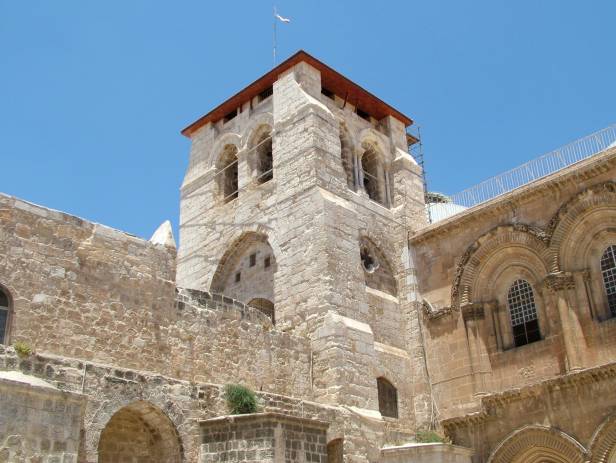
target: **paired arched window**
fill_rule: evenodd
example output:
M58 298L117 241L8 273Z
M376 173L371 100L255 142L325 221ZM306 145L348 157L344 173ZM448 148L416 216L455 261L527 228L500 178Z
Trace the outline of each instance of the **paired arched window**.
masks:
M348 188L354 191L357 191L356 159L348 131L345 125L341 123L340 128L340 135L341 155L342 165L345 172Z
M273 160L272 141L271 132L264 132L259 138L255 146L256 156L257 183L261 184L273 179Z
M7 343L9 320L9 310L10 312L9 303L9 298L7 294L0 288L0 344L4 344Z
M226 145L218 161L218 171L217 173L220 192L224 202L228 202L238 197L238 168L237 147L233 145Z
M382 178L383 174L383 169L378 155L374 149L370 148L363 154L361 161L363 173L363 186L370 199L385 205L384 182Z
M616 316L616 245L610 245L604 252L601 258L601 269L604 288L606 292L608 307L612 316Z
M533 290L531 286L526 280L518 279L513 283L509 289L507 297L511 323L513 331L514 343L516 347L528 344L540 340L541 338Z
M379 410L382 416L394 418L398 418L398 406L397 389L386 379L382 377L377 378L377 386L378 394Z

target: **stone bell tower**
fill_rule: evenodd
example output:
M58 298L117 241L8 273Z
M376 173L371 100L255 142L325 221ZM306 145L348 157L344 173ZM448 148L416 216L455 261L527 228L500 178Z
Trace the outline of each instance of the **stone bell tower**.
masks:
M181 216L177 276L179 286L222 294L257 307L271 317L277 329L293 331L312 340L312 400L351 406L368 415L388 415L411 426L426 405L423 372L415 354L419 346L415 293L415 278L406 236L426 221L420 168L408 154L406 128L412 120L302 50L182 131L192 141L189 166L181 190Z

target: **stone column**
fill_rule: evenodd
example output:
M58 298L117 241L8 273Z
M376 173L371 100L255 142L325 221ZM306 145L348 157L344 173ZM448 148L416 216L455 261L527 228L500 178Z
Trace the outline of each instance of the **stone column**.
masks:
M571 371L579 370L583 367L581 347L584 342L583 335L579 321L578 315L570 303L571 295L575 287L575 282L571 274L563 272L549 274L545 281L545 286L554 297L560 320L562 333L567 359L568 370Z
M474 395L484 395L487 391L484 375L488 372L484 359L487 357L486 342L487 335L485 327L485 312L483 304L479 303L472 303L464 305L460 308L465 326L469 352L471 371L473 378L473 383Z

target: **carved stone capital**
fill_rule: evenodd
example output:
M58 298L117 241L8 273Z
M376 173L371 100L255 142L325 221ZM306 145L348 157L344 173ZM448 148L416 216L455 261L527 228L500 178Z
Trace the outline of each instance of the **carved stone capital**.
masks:
M483 319L485 317L484 304L482 303L469 303L459 307L462 314L464 321L475 320Z
M559 272L550 274L545 278L544 283L545 287L549 290L555 293L563 290L575 288L575 282L573 277L570 273L566 272Z

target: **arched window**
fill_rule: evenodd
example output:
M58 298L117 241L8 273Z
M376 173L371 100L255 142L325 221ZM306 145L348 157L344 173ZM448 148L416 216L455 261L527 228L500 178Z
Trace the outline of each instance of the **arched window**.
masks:
M526 280L518 279L510 287L507 298L513 332L514 342L516 347L528 344L540 340L541 338L533 290L531 286Z
M257 183L261 184L273 179L273 160L272 143L271 132L266 132L259 138L255 147L257 160L256 164L257 168Z
M607 297L608 307L612 316L616 316L616 245L610 245L604 252L601 258L601 267L603 282Z
M257 309L266 315L270 318L273 324L275 324L275 319L274 304L270 300L262 298L256 298L249 301L248 305Z
M378 154L371 146L364 153L361 159L361 163L363 176L363 186L370 199L386 206L386 191L385 193L386 183L384 177L384 171L382 163Z
M228 202L238 197L238 167L237 148L233 145L226 145L218 161L218 172L217 172L219 187L224 202Z
M379 410L382 416L394 418L398 418L398 406L397 389L386 379L381 377L377 379Z
M388 261L377 246L368 239L364 237L360 239L359 247L361 264L364 274L365 282L366 286L392 295L397 297L397 284L391 267Z
M8 333L9 317L9 299L7 294L0 288L0 344L4 344L8 341L7 337Z
M345 125L341 123L340 128L341 159L343 168L345 172L347 184L351 190L356 191L356 187L357 183L356 179L355 158L352 145L348 131Z
M326 448L327 450L327 463L343 463L343 438L339 438L333 440L328 443Z

